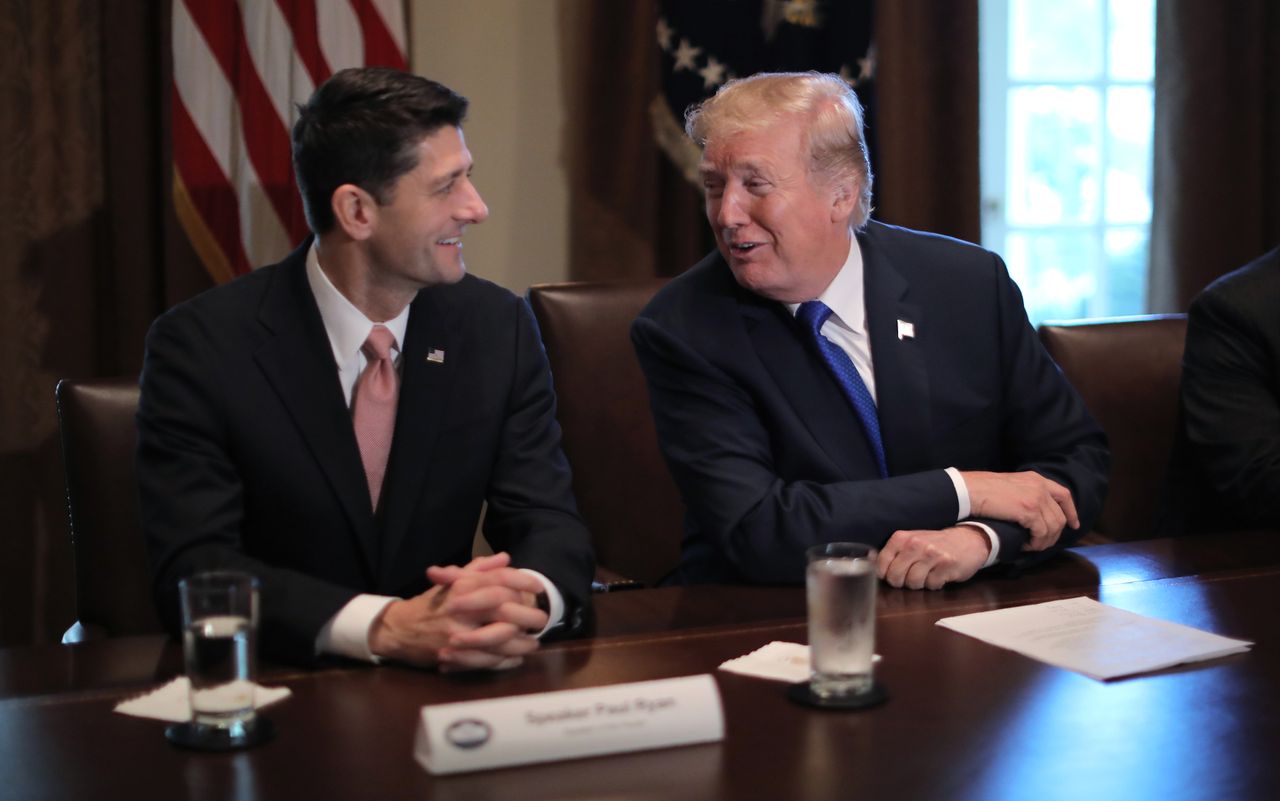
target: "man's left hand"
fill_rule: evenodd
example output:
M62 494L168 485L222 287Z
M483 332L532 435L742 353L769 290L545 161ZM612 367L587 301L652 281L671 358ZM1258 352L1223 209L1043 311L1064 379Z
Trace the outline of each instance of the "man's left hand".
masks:
M877 561L877 572L879 577L894 587L936 590L951 582L963 581L972 577L985 563L990 551L990 543L984 532L970 526L957 526L941 530L901 530L894 533L880 551Z
M471 628L454 631L446 646L438 652L441 668L465 669L483 667L510 667L520 663L520 656L537 648L536 634L547 625L547 614L536 607L536 595L544 590L541 582L530 574L509 567L505 553L477 559L464 568L449 566L428 568L427 576L435 585L449 587L444 610L452 619L471 622Z

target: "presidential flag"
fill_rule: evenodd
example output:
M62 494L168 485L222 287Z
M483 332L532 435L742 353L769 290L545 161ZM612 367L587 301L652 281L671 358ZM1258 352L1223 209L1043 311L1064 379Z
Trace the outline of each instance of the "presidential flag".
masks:
M874 96L873 0L660 0L656 36L661 55L663 81L661 94L649 107L657 143L691 182L696 183L699 152L683 133L684 114L688 107L712 95L725 81L763 71L820 71L840 74L856 91L867 112L867 136L874 167L875 152L871 136Z
M173 200L179 221L208 272L220 283L255 267L279 260L303 239L308 231L292 172L290 131L300 105L335 71L352 66L386 66L407 69L406 19L402 0L173 0L172 29L173 67L172 92Z

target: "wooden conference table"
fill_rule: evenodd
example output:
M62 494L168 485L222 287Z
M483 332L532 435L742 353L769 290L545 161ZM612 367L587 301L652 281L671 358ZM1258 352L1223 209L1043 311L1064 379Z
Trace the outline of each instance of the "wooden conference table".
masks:
M181 671L179 646L154 636L77 645L0 650L0 799L519 799L1040 799L1272 799L1280 797L1280 535L1273 532L1081 547L1018 578L989 577L931 594L882 588L878 616L879 672L892 697L883 707L855 713L818 712L789 704L781 684L714 671L719 663L775 640L805 641L803 592L794 588L667 588L599 596L597 637L546 647L513 672L479 675L444 675L390 666L264 671L263 684L290 686L294 697L269 710L279 735L268 745L230 756L181 752L164 741L162 723L112 714L114 704ZM725 706L726 738L720 743L444 777L431 777L411 758L418 708L425 704L706 673L715 673ZM1256 641L1252 652L1106 684L1042 664L934 626L939 617L1077 595L1089 595L1117 607Z

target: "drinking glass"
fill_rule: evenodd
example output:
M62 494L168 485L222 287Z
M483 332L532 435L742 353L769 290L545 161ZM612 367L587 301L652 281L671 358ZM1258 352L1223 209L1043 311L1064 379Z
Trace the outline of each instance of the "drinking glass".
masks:
M256 637L259 609L259 581L251 574L231 571L213 571L195 574L180 581L179 588L183 625L183 641L186 672L190 682L190 701L193 727L222 733L231 738L242 737L253 723L255 715L254 696L256 664Z
M856 543L837 542L812 547L807 550L806 582L811 672L809 688L814 697L824 700L846 700L869 692L873 685L873 658L875 643L875 603L877 587L876 551L869 546Z

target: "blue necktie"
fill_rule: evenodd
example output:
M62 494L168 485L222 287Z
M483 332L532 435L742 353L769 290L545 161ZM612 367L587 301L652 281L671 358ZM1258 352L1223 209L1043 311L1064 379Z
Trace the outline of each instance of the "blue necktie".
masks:
M872 448L882 478L888 477L888 473L875 402L852 361L842 349L821 334L821 328L833 311L820 301L808 301L799 306L796 316L811 336L823 359L836 378L846 397L854 408L862 424Z

